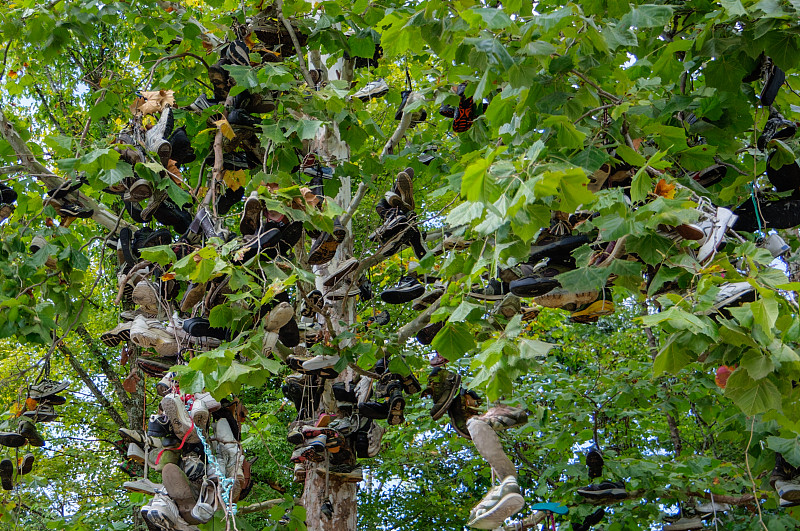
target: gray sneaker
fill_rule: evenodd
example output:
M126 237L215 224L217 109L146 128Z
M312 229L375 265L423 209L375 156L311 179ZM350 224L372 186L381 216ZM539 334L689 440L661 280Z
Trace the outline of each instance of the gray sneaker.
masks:
M515 476L508 476L497 486L492 488L482 500L472 509L467 526L479 529L495 529L501 526L506 519L521 510L526 503L521 495Z
M163 166L166 166L171 155L171 145L167 139L172 133L174 122L171 107L166 106L162 112L161 116L158 122L145 133L145 144L148 151L157 153Z

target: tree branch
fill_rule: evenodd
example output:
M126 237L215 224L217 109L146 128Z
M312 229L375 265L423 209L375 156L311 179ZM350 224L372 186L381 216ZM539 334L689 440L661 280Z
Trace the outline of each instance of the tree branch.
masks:
M277 15L289 34L297 54L299 67L308 86L313 87L315 86L313 78L311 76L309 71L306 66L305 59L303 55L303 51L296 34L289 21L285 18L282 0L276 0L275 5L277 9Z
M75 331L81 338L87 347L95 356L103 373L111 384L118 399L123 405L128 401L128 395L124 388L119 376L117 372L113 369L103 353L99 351L96 344L85 326L81 324L77 326Z
M239 514L247 514L251 513L258 512L270 509L285 502L286 500L282 498L276 499L268 500L241 507L237 510ZM294 498L294 504L300 504L301 500L298 498Z
M441 298L439 298L413 320L404 325L398 332L398 344L403 345L410 337L418 332L423 328L430 323L430 316L440 307Z
M127 424L109 401L100 390L95 383L75 358L73 354L63 342L58 347L67 358L70 364L83 382L87 386L101 406L106 410L113 421L120 427L127 427Z
M9 144L17 156L20 164L32 175L38 178L49 188L56 188L64 184L64 179L54 174L37 159L28 147L0 107L0 134ZM115 231L119 228L132 226L128 223L122 220L115 214L99 204L94 200L79 192L75 194L83 205L93 209L94 213L92 219L109 230Z
M383 158L387 155L392 153L394 148L400 141L411 124L413 113L407 113L403 111L401 120L393 134L385 145L380 157ZM423 99L423 97L419 92L413 91L408 97L406 104L406 108L413 103Z
M368 188L364 182L360 182L356 194L352 200L350 205L345 213L340 220L340 223L345 227L347 226L359 205L365 195Z

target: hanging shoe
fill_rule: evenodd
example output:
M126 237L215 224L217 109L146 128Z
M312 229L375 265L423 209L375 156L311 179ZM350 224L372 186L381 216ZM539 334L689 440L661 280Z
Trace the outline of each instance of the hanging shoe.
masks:
M388 93L389 87L384 78L379 79L368 83L363 87L354 93L351 97L366 102L373 98L377 98Z
M492 488L487 494L471 511L467 526L479 529L495 529L503 524L506 519L521 510L526 505L521 493L515 476L508 476L497 486Z

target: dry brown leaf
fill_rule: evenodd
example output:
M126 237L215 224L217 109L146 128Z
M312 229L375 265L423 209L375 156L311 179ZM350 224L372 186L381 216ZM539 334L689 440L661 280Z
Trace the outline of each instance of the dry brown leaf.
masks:
M172 280L175 278L175 274L172 272L168 272L161 276L161 280L163 281L167 281Z

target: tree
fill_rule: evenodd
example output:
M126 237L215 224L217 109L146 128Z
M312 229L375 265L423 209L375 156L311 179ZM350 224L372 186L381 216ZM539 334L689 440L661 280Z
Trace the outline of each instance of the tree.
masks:
M311 470L301 493L283 466L290 452L280 439L291 416L278 397L289 348L265 351L261 309L283 291L297 304L352 255L377 292L396 283L413 259L412 249L394 254L366 237L383 223L373 208L406 166L414 168L414 200L428 250L416 271L443 279L445 293L425 311L347 297L322 318L328 334L312 353L340 356L340 380L374 376L374 362L388 354L392 371L421 375L433 348L452 363L489 403L502 399L527 406L532 420L506 438L528 500L554 500L572 506L571 522L579 523L593 508L571 493L588 479L574 457L590 439L612 450L611 474L627 478L632 501L614 507L608 528L649 528L663 506L713 495L736 506L729 513L729 529L796 527L792 514L779 509L766 480L775 451L800 467L795 385L798 375L796 289L756 240L773 228L797 249L793 220L796 148L790 123L775 138L764 137L771 107L789 117L793 111L798 42L795 4L742 1L536 3L509 2L263 2L255 6L228 2L22 2L0 8L3 58L0 73L0 171L17 195L14 212L2 225L0 333L9 340L3 363L6 403L15 401L21 378L29 384L43 374L81 381L72 388L90 394L70 403L63 426L48 435L82 438L80 448L52 466L63 472L76 457L87 462L84 484L99 481L97 499L87 499L67 474L60 474L57 503L28 483L2 517L35 528L56 520L75 529L129 524L130 509L145 502L136 496L117 505L112 467L95 452L112 452L116 426L141 426L142 411L156 398L142 379L130 392L123 384L129 371L112 363L117 354L97 341L100 333L114 326L119 308L115 253L106 245L133 222L118 196L102 191L134 173L195 213L202 204L236 235L241 205L218 217L214 200L226 189L257 191L270 209L302 223L306 231L332 232L337 215L348 231L332 262L312 269L307 260L311 238L303 238L285 260L237 261L241 245L210 237L183 259L165 245L141 253L166 282L201 284L228 276L234 295L210 312L211 325L232 328L234 339L179 366L184 390L239 394L254 415L243 444L261 457L253 470L260 483L237 521L271 526L298 497L309 529L419 528L435 517L437 528L461 529L471 505L487 490L488 472L465 443L428 418L426 401L409 398L406 426L390 429L367 490L335 481L327 488L335 503L332 519L320 515L326 477ZM618 315L593 325L568 323L563 311L542 309L534 322L492 316L490 306L470 297L502 268L526 262L541 230L566 219L562 214L593 213L573 228L589 241L574 252L578 267L557 276L563 289L611 291ZM251 30L251 65L227 66L233 99L242 89L275 100L250 140L261 164L245 171L225 170L222 149L233 141L221 105L197 114L186 109L199 94L212 92L209 70L227 44ZM132 168L111 145L114 138L129 123L136 92L173 89L177 116L198 155L174 182L155 155ZM666 229L699 222L698 197L741 214L723 247L701 262ZM325 180L325 208L291 209L306 181L295 169L309 149L335 168L337 179ZM68 198L94 210L91 220L63 223L46 192L80 176L88 181ZM753 300L719 315L714 302L734 282L750 283ZM384 99L350 99L353 89L382 78L392 87ZM460 133L438 111L444 104L477 114ZM427 324L446 322L429 348L412 339ZM458 251L433 252L450 232L472 242ZM723 392L711 383L719 365L736 367ZM364 327L364 321L387 307L392 314L390 327ZM392 121L405 84L410 92L399 121ZM33 235L45 236L47 247L30 254ZM412 114L424 109L428 120L412 126ZM613 241L621 254L597 258ZM380 513L387 503L396 511L393 520ZM780 174L792 181L785 191L776 180ZM255 504L285 497L284 503Z

